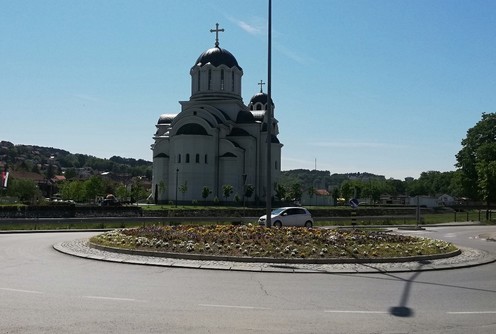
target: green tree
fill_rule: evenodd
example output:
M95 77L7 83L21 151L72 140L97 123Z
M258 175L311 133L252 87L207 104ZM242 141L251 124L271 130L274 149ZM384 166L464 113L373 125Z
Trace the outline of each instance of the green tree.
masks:
M67 200L73 200L76 202L84 202L86 199L86 195L85 190L84 181L80 181L74 180L76 181L66 181L62 183L59 187L59 192L61 195L62 199Z
M187 181L184 181L184 183L180 185L178 189L179 189L179 190L182 194L182 199L184 202L184 196L185 194L188 190L188 186Z
M115 194L120 201L128 201L131 194L128 189L126 185L122 184L121 184L115 188Z
M277 183L275 187L275 197L280 201L284 200L286 198L287 192L287 188L283 185L279 183Z
M56 167L51 163L50 162L46 171L46 178L48 179L52 179L56 174Z
M205 203L207 199L212 192L209 187L205 186L204 186L202 190L202 197L204 200Z
M41 192L33 181L21 179L9 178L9 182L7 190L6 195L19 198L20 201L25 202L29 202L33 203L39 198L41 198Z
M361 191L363 187L363 183L362 181L354 180L345 180L341 185L341 193L342 195L347 201L353 197L360 198L361 196Z
M72 179L76 177L77 176L77 172L76 172L75 168L70 168L68 169L67 169L64 175L66 178L67 179Z
M228 184L227 185L223 185L223 196L224 196L226 203L228 199L232 194L234 192L233 187L233 186Z
M167 185L166 184L163 180L159 182L159 184L158 188L161 194L164 194L167 188Z
M380 200L380 196L383 194L388 193L392 193L388 190L392 190L393 188L388 186L386 182L384 181L372 180L364 183L362 191L362 196L366 198L370 198L371 202L371 204L374 204Z
M388 187L390 190L390 194L394 196L405 194L406 190L406 187L405 182L400 180L394 179L391 178L391 179L386 180L386 183Z
M307 193L311 201L311 198L312 200L315 194L315 188L312 186L311 186L307 189Z
M340 188L338 187L334 187L331 192L332 197L334 202L334 205L337 205L338 203L338 198L342 197L341 196Z
M294 201L301 201L301 199L303 192L300 184L298 183L293 183L290 188L287 195Z
M494 161L486 161L480 162L476 164L476 168L478 176L478 182L479 192L482 200L486 202L488 210L486 210L486 219L489 220L489 211L490 203L496 201L496 160Z
M495 148L496 138L496 113L483 113L480 121L473 127L468 130L466 137L461 141L462 147L456 156L457 161L456 165L462 173L462 186L467 197L480 200L486 195L490 193L489 189L480 188L489 185L484 181L479 180L485 176L479 173L485 174L487 170L496 159L496 152Z
M255 189L253 185L249 184L248 183L245 187L245 190L244 195L246 198L250 198L253 194Z
M106 188L104 180L99 176L93 176L88 179L88 180L84 182L84 186L85 200L90 202L95 201L98 196L102 196L105 195L105 188Z
M448 194L449 194L456 197L463 197L464 193L462 181L462 172L459 170L452 172L451 180L450 181Z

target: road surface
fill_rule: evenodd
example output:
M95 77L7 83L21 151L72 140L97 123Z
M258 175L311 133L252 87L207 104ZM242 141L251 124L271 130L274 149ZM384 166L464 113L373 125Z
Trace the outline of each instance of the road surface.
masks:
M0 333L444 333L496 333L496 263L464 269L394 274L299 274L238 272L168 268L101 262L64 255L53 250L52 245L61 241L90 237L96 233L43 233L39 234L0 234ZM407 232L451 241L457 244L496 253L496 242L485 241L477 236L496 232L496 227L473 226L429 228L425 231Z

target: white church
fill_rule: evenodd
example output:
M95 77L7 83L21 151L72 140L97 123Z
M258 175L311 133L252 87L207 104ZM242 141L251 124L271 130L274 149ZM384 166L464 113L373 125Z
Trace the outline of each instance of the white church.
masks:
M181 109L180 113L168 113L160 115L152 146L153 158L152 200L156 203L190 203L194 201L225 201L223 190L225 186L232 186L233 192L227 200L231 202L237 198L249 202L265 203L266 197L267 157L267 122L268 96L262 90L263 82L259 83L260 91L251 98L246 106L241 95L243 70L231 53L219 46L219 32L225 31L217 26L209 31L216 33L215 46L203 52L198 58L190 70L191 82L191 95L188 101L180 101ZM281 169L281 149L283 145L278 140L278 122L273 118L271 136L271 180L274 184L278 182ZM243 196L248 186L254 190L250 197ZM206 186L211 192L205 200L202 194Z

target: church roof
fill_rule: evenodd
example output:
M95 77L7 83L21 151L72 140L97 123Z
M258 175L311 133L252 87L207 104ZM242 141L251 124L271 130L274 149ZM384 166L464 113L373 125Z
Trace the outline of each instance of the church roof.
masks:
M163 114L159 116L158 124L168 124L172 123L172 122L177 115L178 114Z
M267 104L268 99L268 95L265 93L261 92L256 94L250 99L250 104L254 104L258 103ZM274 105L274 103L272 99L271 98L273 107Z
M242 68L238 64L236 59L230 52L224 49L217 46L207 50L200 55L196 61L194 66L199 66L201 67L209 63L214 66L217 67L221 65L224 65L230 68L235 67L242 71Z
M251 112L243 110L240 110L237 116L236 123L251 123L255 122L255 118L253 114Z

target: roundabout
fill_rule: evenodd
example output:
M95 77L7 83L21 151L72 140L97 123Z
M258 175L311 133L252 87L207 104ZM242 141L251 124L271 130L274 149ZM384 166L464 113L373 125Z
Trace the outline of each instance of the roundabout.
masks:
M449 269L474 266L496 261L495 257L481 250L463 247L454 248L446 252L437 254L420 254L409 256L394 256L385 258L377 257L373 258L355 256L323 258L293 258L230 256L215 254L176 253L146 249L133 249L106 245L95 242L100 236L105 240L105 234L89 239L83 239L61 242L52 246L58 251L69 255L102 261L167 267L216 270L287 273L378 273L435 270ZM111 231L109 235L115 234L119 231ZM402 233L392 235L402 237Z

